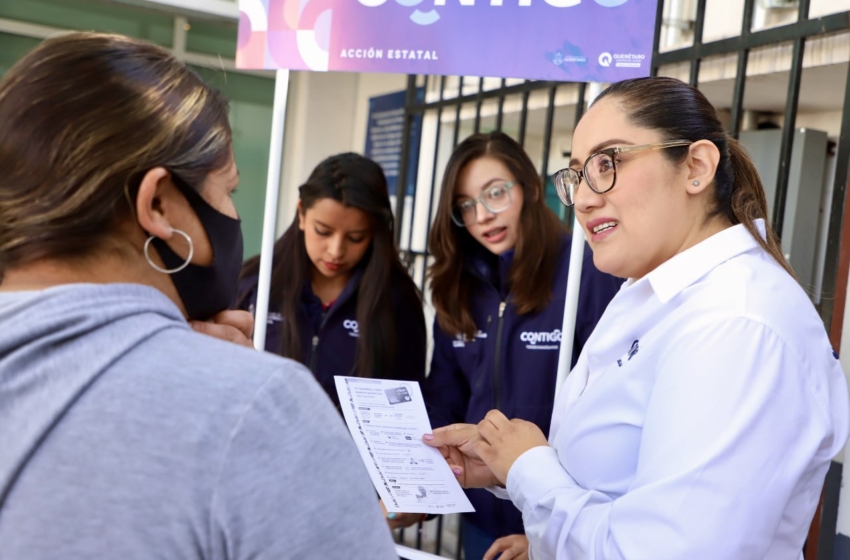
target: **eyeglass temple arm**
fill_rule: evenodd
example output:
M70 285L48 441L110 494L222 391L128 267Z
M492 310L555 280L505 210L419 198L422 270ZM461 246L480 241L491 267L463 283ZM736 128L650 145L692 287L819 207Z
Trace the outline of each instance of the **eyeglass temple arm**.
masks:
M692 144L693 142L685 140L678 140L656 144L652 144L633 146L615 147L616 153L621 154L621 153L638 152L648 150L653 150L681 146L686 146Z

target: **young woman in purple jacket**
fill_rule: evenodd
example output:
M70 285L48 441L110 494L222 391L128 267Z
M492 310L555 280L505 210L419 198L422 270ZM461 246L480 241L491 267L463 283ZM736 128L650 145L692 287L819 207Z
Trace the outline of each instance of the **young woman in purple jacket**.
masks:
M338 408L339 404L333 377L339 375L423 381L426 357L426 330L420 293L401 262L393 236L393 219L385 176L379 165L366 157L351 152L332 156L319 163L299 190L299 202L295 218L274 249L266 350L299 361L308 366ZM243 268L237 307L253 311L256 300L259 259L255 257L246 262Z
M541 177L520 145L500 131L470 136L455 149L445 171L438 210L429 242L434 261L430 269L432 299L437 315L434 327L434 352L429 376L424 385L424 394L434 428L458 422L477 423L492 409L499 409L509 417L532 421L548 434L554 398L571 240L566 228L546 205ZM463 517L463 546L467 560L492 559L501 552L501 560L528 558L521 514L515 507L484 490L467 491L476 511ZM573 364L607 305L622 282L595 269L590 251L585 251L572 358Z

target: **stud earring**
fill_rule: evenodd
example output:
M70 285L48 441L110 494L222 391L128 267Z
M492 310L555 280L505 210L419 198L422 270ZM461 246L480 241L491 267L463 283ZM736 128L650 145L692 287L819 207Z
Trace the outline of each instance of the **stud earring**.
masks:
M700 182L697 180L695 180L691 183L695 186L699 186Z

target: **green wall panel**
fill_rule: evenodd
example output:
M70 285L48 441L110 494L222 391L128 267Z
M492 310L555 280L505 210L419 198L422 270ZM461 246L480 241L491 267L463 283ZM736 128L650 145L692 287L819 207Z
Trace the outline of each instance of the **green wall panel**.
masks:
M87 30L124 34L145 39L164 46L172 46L172 16L155 13L128 6L85 0L2 0L0 4L0 17L64 29Z
M2 33L0 33L0 76L4 75L19 58L39 44L40 40Z
M188 34L186 47L188 51L230 58L234 58L237 47L237 24L227 25L203 21L191 20Z

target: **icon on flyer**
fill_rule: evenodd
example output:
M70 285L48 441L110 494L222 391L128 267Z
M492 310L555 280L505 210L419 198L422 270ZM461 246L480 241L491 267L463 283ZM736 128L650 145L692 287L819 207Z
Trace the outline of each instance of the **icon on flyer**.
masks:
M409 393L407 388L403 386L399 387L387 389L386 388L385 392L388 398L389 404L397 404L409 402L412 400Z

